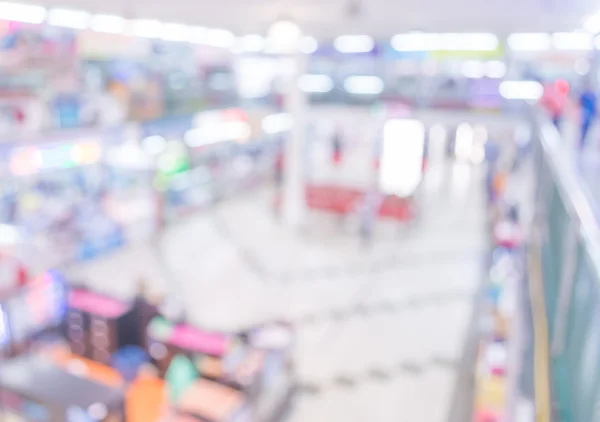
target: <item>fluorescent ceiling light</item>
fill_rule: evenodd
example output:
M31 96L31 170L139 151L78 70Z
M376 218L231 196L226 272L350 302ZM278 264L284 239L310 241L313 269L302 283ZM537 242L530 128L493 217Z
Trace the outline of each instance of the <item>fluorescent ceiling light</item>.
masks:
M400 52L429 51L433 51L439 49L440 43L440 34L413 32L415 33L399 34L393 37L391 41L391 44L394 49Z
M381 93L383 91L384 85L383 81L379 77L375 76L349 76L344 81L344 89L348 92L354 94L376 95Z
M166 23L162 25L161 36L163 40L171 41L184 42L189 41L190 37L190 28L186 25L175 23Z
M261 123L261 127L264 132L268 134L274 134L284 132L291 130L294 124L294 120L290 113L280 113L276 114L269 115L263 118Z
M91 15L90 13L79 10L56 8L49 10L47 18L47 22L49 25L75 29L87 29L90 23Z
M318 50L318 42L315 38L307 36L301 38L299 48L302 53L307 54L311 54Z
M516 33L509 35L507 43L510 49L514 51L547 51L551 49L552 45L552 37L546 33Z
M588 33L584 32L563 32L561 33L554 33L552 36L552 42L554 47L559 50L570 50L574 51L583 50L591 50L593 47L593 40L592 36Z
M299 42L301 38L301 29L297 23L291 20L283 19L275 22L269 27L268 32L269 42L271 50L278 53L293 53L297 51L299 47Z
M501 61L496 60L494 61L488 61L485 65L485 75L490 78L497 79L503 78L506 74L507 68L505 63Z
M333 90L334 84L332 79L330 76L322 74L305 74L300 77L298 82L301 90L305 92L314 93L325 93L329 92Z
M544 89L540 83L536 81L505 81L500 84L499 91L503 98L513 100L537 100L542 97Z
M240 49L243 52L260 52L264 50L266 45L266 41L264 37L260 35L256 34L250 34L239 38L238 40Z
M193 43L202 44L208 44L208 39L210 31L209 29L204 27L198 26L189 26L189 41Z
M148 19L139 19L131 21L131 33L136 36L148 38L161 38L163 25L160 21L156 20Z
M468 78L474 79L483 78L485 75L485 65L482 61L471 60L469 61L465 61L462 63L461 70L462 75Z
M46 18L47 12L45 8L41 6L8 2L0 2L0 19L17 22L36 24L41 24Z
M122 17L114 15L98 14L92 16L90 27L93 31L108 33L121 33L125 31L126 25L126 20Z
M337 37L334 41L334 46L336 50L342 53L365 53L369 52L373 49L375 45L374 41L370 36L364 35L345 35Z
M392 38L391 44L394 49L401 52L420 51L436 51L440 50L453 51L493 51L497 49L499 45L499 41L495 34L487 33L441 33L443 34L412 32L414 33L398 34Z
M208 29L208 33L206 35L206 44L214 47L225 48L230 48L234 45L235 37L233 33L229 31L221 29Z

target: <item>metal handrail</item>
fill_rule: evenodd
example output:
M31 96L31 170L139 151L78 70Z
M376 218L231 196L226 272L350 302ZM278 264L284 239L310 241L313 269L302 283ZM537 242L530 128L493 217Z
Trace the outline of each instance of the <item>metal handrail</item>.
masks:
M581 170L581 154L567 139L562 137L546 115L540 110L535 110L533 121L538 133L537 142L540 161L538 188L542 189L540 193L543 202L537 204L541 227L546 227L553 222L544 219L552 217L545 215L548 204L544 198L548 193L552 197L553 193L544 191L544 186L553 186L566 216L566 220L561 219L563 227L562 234L554 234L550 241L556 243L551 249L562 252L560 274L554 274L555 280L543 280L541 272L531 279L530 283L535 281L539 286L548 281L559 289L551 316L538 309L538 321L535 327L536 331L547 331L549 318L554 322L551 335L552 341L552 352L555 357L561 357L566 344L569 314L577 310L571 308L574 285L577 281L577 268L584 258L585 265L593 274L592 282L600 284L600 206L590 189L596 188L585 179ZM535 343L536 355L536 373L536 384L543 392L542 385L547 382L550 359L548 354L549 338L538 338ZM536 397L539 421L548 416L544 410L549 405ZM539 238L532 241L534 250L546 241ZM539 261L534 265L541 269L541 257L537 256ZM545 294L538 288L538 293L541 297ZM574 361L570 365L578 365ZM579 344L575 347L585 347ZM565 403L566 408L571 407Z
M535 122L539 130L539 140L554 181L569 217L573 221L579 225L579 234L599 282L600 280L600 224L598 220L599 213L595 212L593 197L586 182L582 179L577 168L577 160L575 151L565 144L558 131L546 115L540 112L535 115Z

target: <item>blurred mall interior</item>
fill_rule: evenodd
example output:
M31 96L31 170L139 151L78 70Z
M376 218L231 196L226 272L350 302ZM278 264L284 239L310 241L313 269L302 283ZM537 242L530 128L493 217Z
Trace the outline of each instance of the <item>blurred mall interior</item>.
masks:
M596 90L600 89L600 10L590 0L455 1L312 0L242 1L43 0L38 3L0 2L0 421L13 422L600 422L600 187L600 144Z

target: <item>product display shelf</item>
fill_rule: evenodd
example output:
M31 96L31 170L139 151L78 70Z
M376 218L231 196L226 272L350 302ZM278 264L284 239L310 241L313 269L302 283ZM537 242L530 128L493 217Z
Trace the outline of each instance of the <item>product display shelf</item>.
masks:
M501 422L514 420L516 410L520 395L520 378L522 363L523 325L521 288L524 278L524 250L522 242L522 230L515 207L509 207L500 202L491 204L494 217L491 225L492 251L489 258L489 265L483 293L479 327L479 342L476 360L474 387L473 413L472 422Z

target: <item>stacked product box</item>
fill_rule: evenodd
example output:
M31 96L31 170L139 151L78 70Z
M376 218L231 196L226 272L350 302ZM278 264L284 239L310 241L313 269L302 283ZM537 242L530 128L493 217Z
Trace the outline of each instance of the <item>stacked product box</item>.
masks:
M164 377L167 386L168 406L162 422L193 420L209 422L278 421L289 405L293 389L293 375L291 361L292 330L285 324L274 324L258 327L248 332L233 334L204 331L184 323L172 323L159 316L152 320L148 328L150 354L155 361L160 375Z

